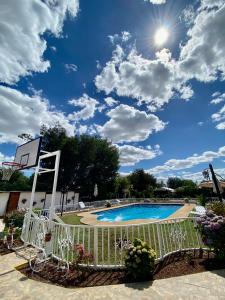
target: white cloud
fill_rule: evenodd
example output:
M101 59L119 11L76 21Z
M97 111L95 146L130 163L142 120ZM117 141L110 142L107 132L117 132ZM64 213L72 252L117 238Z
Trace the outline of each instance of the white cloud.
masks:
M214 123L215 122L219 122L216 126L216 128L220 130L224 130L225 128L225 104L218 112L213 114L211 117Z
M219 148L217 152L211 151L206 151L199 155L195 154L191 156L184 159L171 159L165 162L163 165L157 166L148 170L147 171L152 174L157 174L166 172L171 171L185 169L198 165L202 163L207 163L212 162L215 158L224 157L225 155L225 146Z
M62 111L58 111L51 107L47 100L41 97L40 92L30 96L19 91L8 87L0 86L0 143L12 142L16 143L20 141L17 136L22 133L28 133L32 135L39 133L40 128L42 124L49 126L51 126L58 122L66 129L69 135L73 135L74 131L74 126L69 123L68 119Z
M118 146L120 158L120 162L122 166L133 166L139 162L143 160L149 160L154 158L162 153L160 150L160 148L158 146L153 149L144 149L139 147L135 147L130 145L124 145L122 146Z
M221 94L220 92L214 92L212 96L213 98L210 103L213 104L218 104L225 101L225 93Z
M220 78L224 80L225 76L225 63L223 55L225 51L225 28L224 24L225 16L225 5L224 1L214 1L202 0L192 27L188 30L187 34L189 38L186 44L181 47L179 66L180 70L187 80L194 78L203 82L209 82ZM212 6L211 3L215 3Z
M63 23L68 13L73 17L78 13L78 0L63 0L57 1L49 0L45 1L37 0L22 0L20 1L0 1L0 71L0 81L5 83L12 84L16 83L20 77L28 75L34 72L46 72L50 65L50 61L44 59L43 55L47 47L47 43L43 35L49 33L57 37L59 37L63 27Z
M82 108L81 110L77 112L73 112L73 113L68 115L69 120L77 121L80 120L87 120L93 117L97 108L95 107L97 106L99 102L95 99L90 97L86 94L83 94L83 96L77 99L72 99L68 101L68 103L76 107L78 107Z
M107 106L112 107L117 104L119 103L119 101L114 99L115 98L109 97L107 97L103 100L106 102Z
M201 121L199 122L198 123L199 126L203 126L204 122Z
M137 99L139 104L145 103L149 105L150 109L159 108L166 103L168 103L169 99L173 96L175 92L180 92L181 98L188 100L194 94L190 86L186 86L179 74L176 63L172 58L169 49L163 49L156 53L156 58L152 60L144 58L140 55L138 55L136 50L134 49L125 57L124 51L122 51L120 46L120 51L114 52L111 61L108 62L100 74L96 76L95 83L98 89L104 91L108 94L114 91L120 96L125 96Z
M130 32L126 31L122 31L121 34L119 34L109 35L108 37L111 43L114 45L118 43L121 43L126 42L131 39L131 35Z
M110 139L116 143L129 142L133 142L142 141L148 138L150 134L154 131L155 132L163 130L166 124L162 121L156 116L152 114L148 114L144 111L137 110L133 107L127 105L121 104L107 113L107 115L111 119L102 126L97 126L98 131L102 136Z
M149 2L153 4L160 5L161 4L165 4L166 2L166 0L144 0L145 2Z
M64 64L65 69L67 73L76 72L78 68L77 65L73 64Z
M1 152L0 153L0 163L5 162L10 162L14 160L14 157L13 156L9 156L4 154Z

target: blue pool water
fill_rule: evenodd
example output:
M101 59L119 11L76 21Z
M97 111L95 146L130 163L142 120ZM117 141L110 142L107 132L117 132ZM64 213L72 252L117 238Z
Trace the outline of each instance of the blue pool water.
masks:
M102 221L114 222L117 221L126 221L140 219L162 219L166 218L175 212L183 206L182 204L133 204L135 205L131 205L124 207L93 213L94 214L98 215L97 220Z

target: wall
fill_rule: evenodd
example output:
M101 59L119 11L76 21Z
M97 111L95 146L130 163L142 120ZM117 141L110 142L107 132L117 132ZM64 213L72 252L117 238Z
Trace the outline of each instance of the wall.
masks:
M7 192L2 192L4 193L0 193L0 216L4 216L6 209L9 196L9 193Z
M44 200L46 196L45 204L45 208L48 209L50 205L51 201L52 194L47 194L44 192L37 192L35 193L34 202L36 202L36 204L32 207L37 208L42 208L44 207L44 203L43 198ZM67 200L70 199L71 201L67 203L66 202L66 196L65 194L64 203L64 208L78 208L78 204L79 194L71 191L68 192ZM18 209L24 209L29 208L30 200L31 196L31 192L20 192L20 195L18 203ZM9 197L10 192L0 192L0 216L4 216L6 210L7 204ZM61 192L56 192L55 206L58 210L61 206ZM26 202L24 203L23 199L26 199ZM74 200L71 198L74 197Z

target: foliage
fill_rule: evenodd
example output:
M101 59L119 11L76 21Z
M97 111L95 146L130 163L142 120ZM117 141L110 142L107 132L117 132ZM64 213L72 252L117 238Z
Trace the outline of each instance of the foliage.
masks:
M191 189L196 189L197 187L196 183L191 180L182 179L178 177L169 177L167 181L167 187L174 189L181 188L181 187L185 187L190 190Z
M5 224L6 227L9 227L11 225L14 227L22 228L23 224L24 215L25 213L21 211L14 211L12 212L11 212L5 215L4 220L3 220Z
M221 216L218 216L211 211L207 211L206 214L198 218L197 219L197 223L202 236L202 239L205 244L206 245L213 248L217 258L225 260L225 217Z
M29 178L19 171L15 171L9 181L0 181L0 190L3 191L30 191L32 187L31 183Z
M74 244L73 250L74 254L74 258L73 265L77 266L82 263L85 264L92 262L93 262L93 255L85 250L84 245L82 244L76 244L75 246Z
M64 128L63 129L58 123L55 127L49 128L43 126L41 130L42 137L42 150L49 151L61 150L61 155L58 182L58 190L65 191L69 189L79 191L81 197L83 196L88 197L89 200L93 199L94 187L96 183L98 187L98 199L106 199L108 194L114 192L114 184L119 166L119 156L117 148L105 139L95 136L82 135L80 136L68 137ZM53 179L51 174L47 173L41 176L38 185L38 190L48 190L48 188ZM51 159L45 163L45 167L53 167L53 162Z
M157 184L156 179L153 175L147 173L142 169L135 169L128 177L128 179L131 185L132 189L132 191L131 189L132 196L139 197L151 197L153 194L153 188L156 188Z
M150 278L151 277L154 266L156 255L155 251L149 247L149 245L145 242L144 242L139 239L135 239L132 246L128 248L125 259L125 264L128 275L132 276L134 279L139 280L146 280Z
M110 208L111 207L111 203L108 201L106 201L105 207Z
M116 178L115 183L115 190L117 197L122 198L123 198L128 190L129 193L130 187L130 183L127 177L125 176L120 176L119 174Z
M225 204L221 202L212 202L214 203L210 204L210 208L216 215L223 216L225 217Z
M199 195L198 200L198 201L200 205L205 207L207 201L205 196L206 195L203 194Z

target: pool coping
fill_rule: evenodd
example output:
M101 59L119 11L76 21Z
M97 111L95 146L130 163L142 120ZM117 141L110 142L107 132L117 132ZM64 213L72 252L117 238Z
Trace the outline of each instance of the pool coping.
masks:
M82 217L80 221L82 223L86 225L100 225L105 226L105 225L109 226L120 225L133 225L145 223L149 223L171 219L187 217L196 205L194 204L188 203L190 204L174 203L169 204L167 203L136 203L121 205L119 205L108 208L102 208L89 211L81 212L77 214L78 216ZM109 210L116 209L132 205L136 205L134 204L149 204L160 205L164 204L169 205L182 205L180 204L184 205L175 212L168 217L164 219L139 219L127 221L117 221L113 222L101 221L97 220L98 215L92 214L97 212Z

